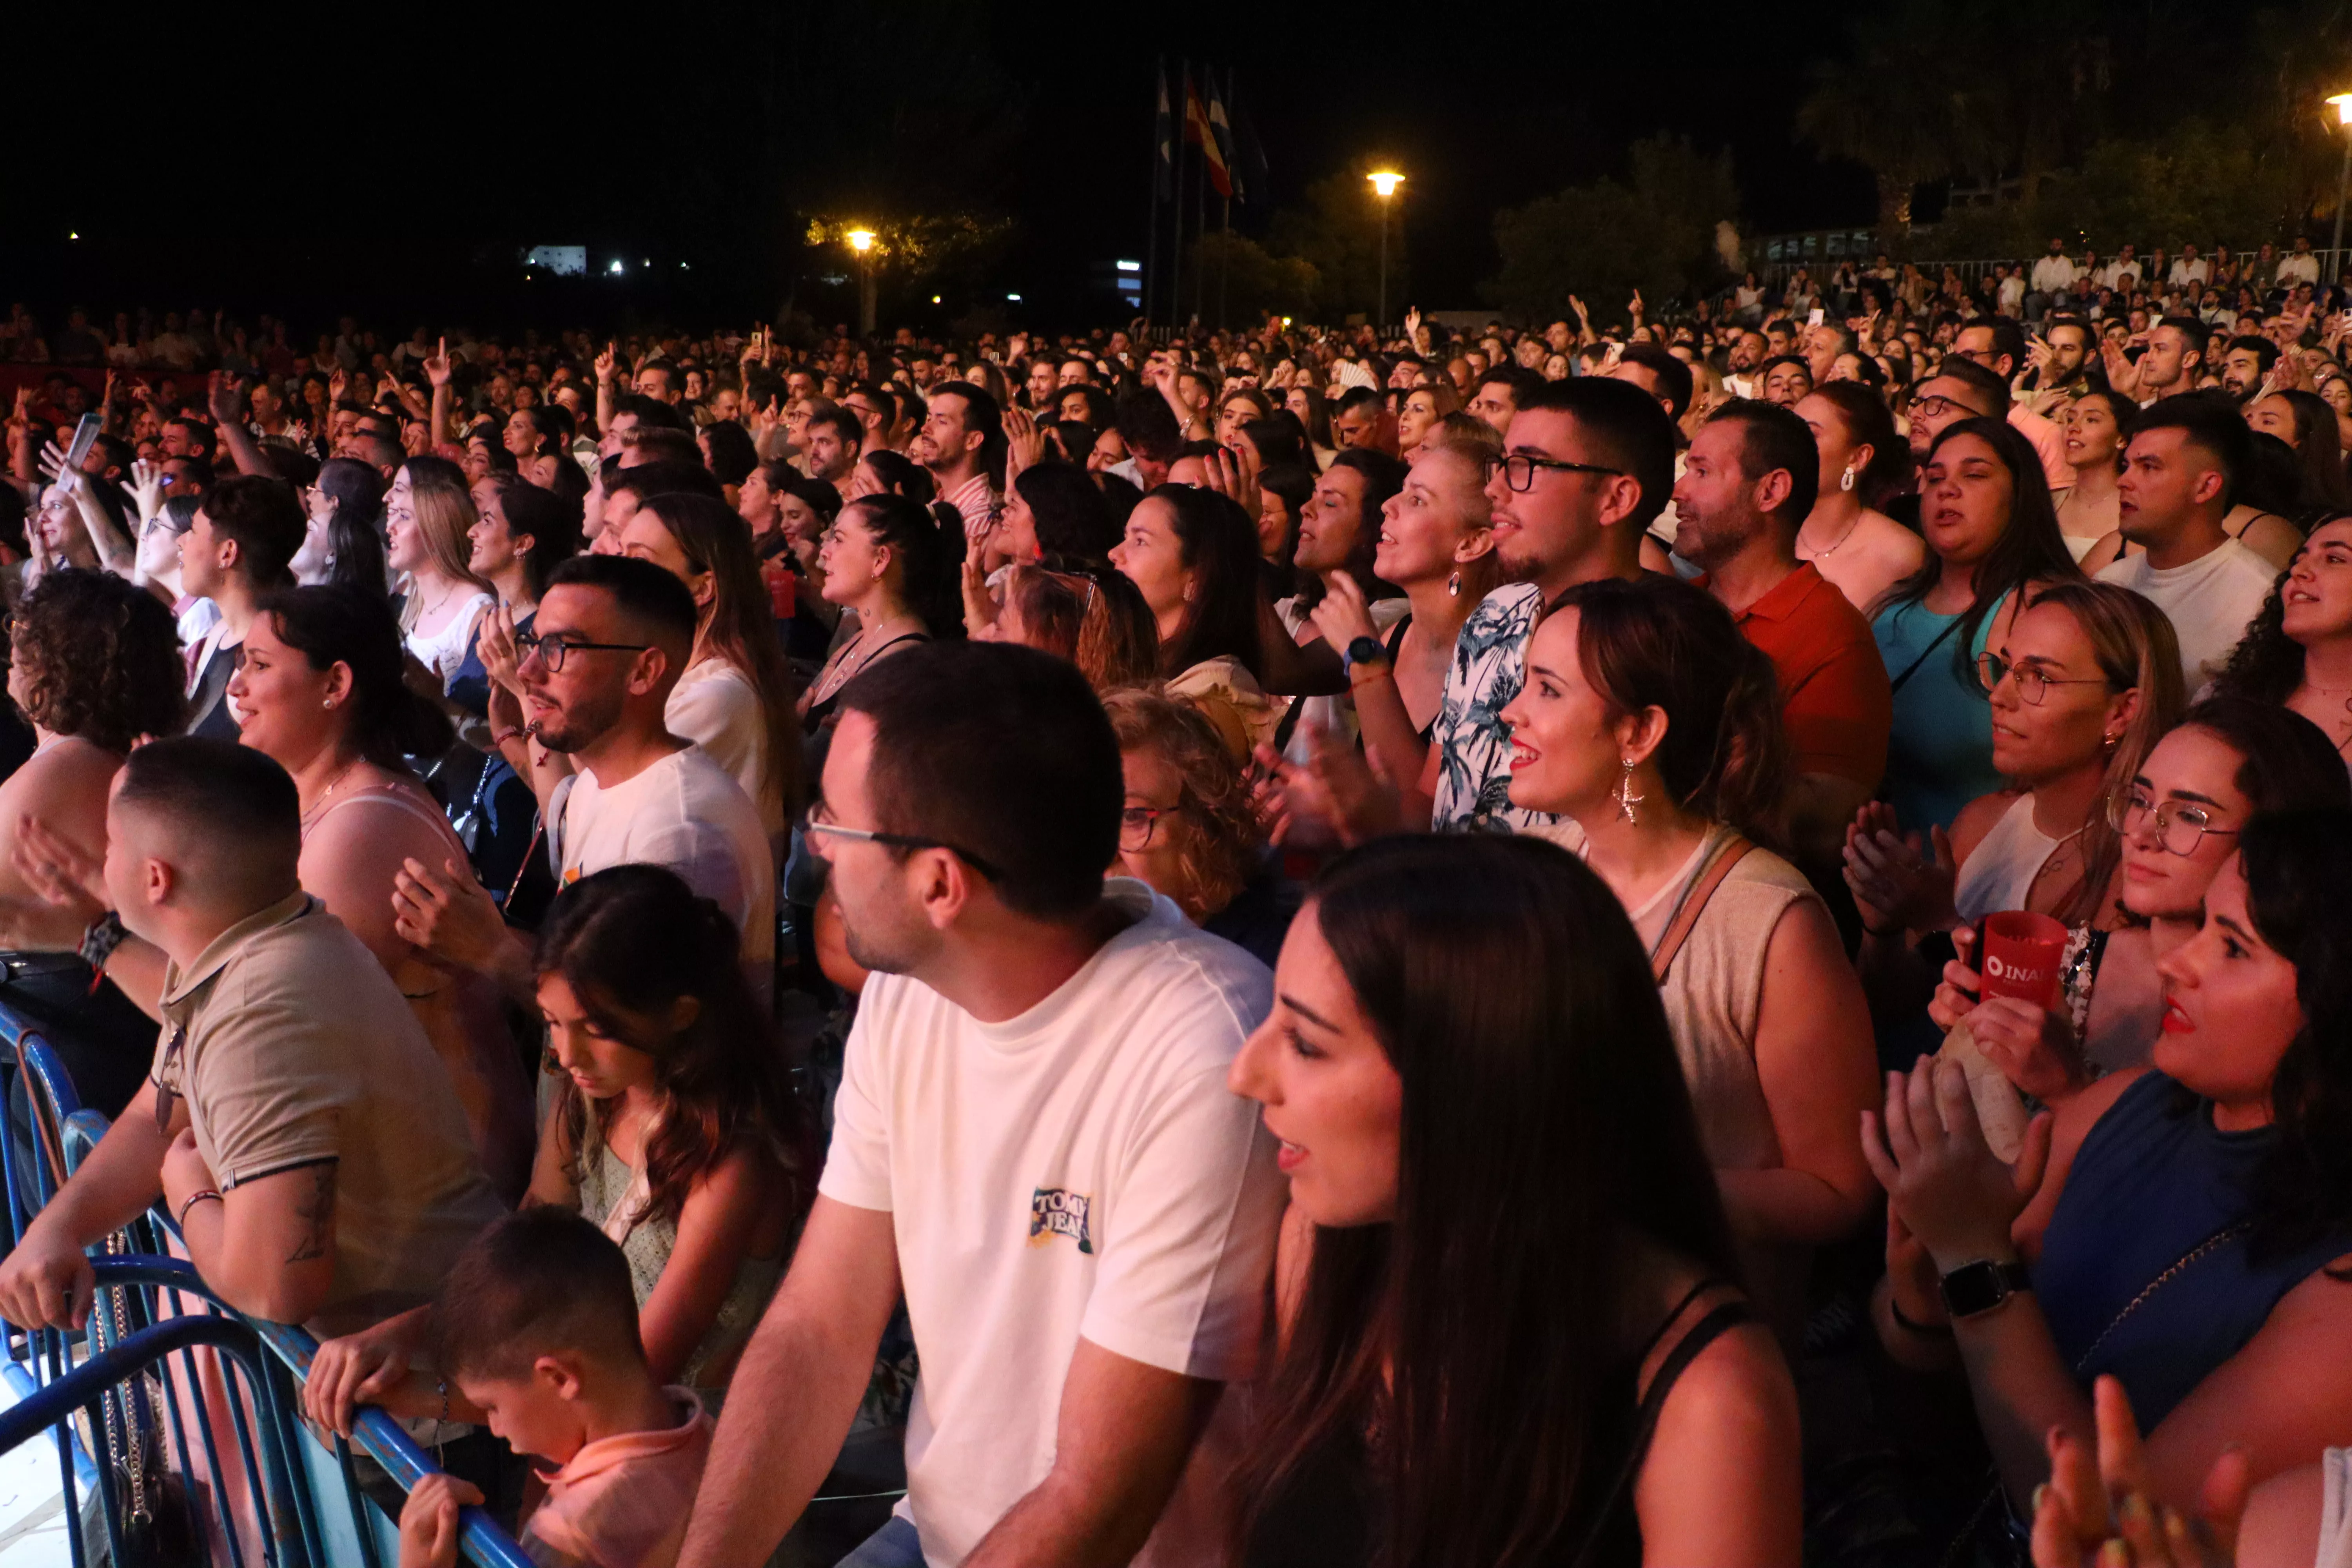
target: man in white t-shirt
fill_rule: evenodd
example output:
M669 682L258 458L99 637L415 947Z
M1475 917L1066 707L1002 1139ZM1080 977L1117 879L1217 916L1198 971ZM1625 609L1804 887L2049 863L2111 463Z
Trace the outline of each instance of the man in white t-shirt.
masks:
M1068 663L1012 644L928 644L879 663L847 688L808 835L830 865L849 955L872 971L848 1045L828 1163L790 1271L734 1373L679 1568L728 1568L765 1560L835 1462L902 1288L921 1367L907 1440L908 1493L894 1520L847 1560L864 1568L1129 1562L1144 1544L1177 1481L1216 1384L1253 1372L1283 1190L1255 1108L1225 1089L1229 1063L1271 1005L1271 976L1254 958L1201 931L1142 884L1101 877L1117 848L1124 795L1116 739L1094 693Z
M2100 581L2124 585L2154 602L2170 619L2179 644L2186 693L2190 698L2224 666L2279 575L2269 563L2226 532L2221 522L2231 509L2239 477L2251 469L2250 436L2242 419L2226 402L2200 395L2167 398L2142 419L2126 450L2125 468L2118 480L2120 531L2133 551L2097 574Z
M771 989L776 886L774 853L757 808L732 776L702 751L667 731L664 707L689 658L697 616L692 596L676 576L649 562L622 555L579 555L556 569L542 597L519 671L527 692L520 705L503 685L491 686L489 717L500 751L530 777L541 803L550 863L562 885L614 865L638 862L666 866L727 914L739 929L745 974L761 997ZM520 1000L534 995L529 946L501 919L488 892L457 867L428 868L412 858L395 882L394 903L403 936L456 963L490 973Z

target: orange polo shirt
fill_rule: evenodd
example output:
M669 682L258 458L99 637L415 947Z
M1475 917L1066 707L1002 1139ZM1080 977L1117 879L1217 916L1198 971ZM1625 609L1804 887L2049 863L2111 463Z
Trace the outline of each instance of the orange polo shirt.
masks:
M1781 690L1784 724L1798 773L1838 776L1874 791L1884 775L1891 721L1891 683L1869 623L1839 589L1823 579L1811 563L1805 563L1734 618L1744 636L1772 660Z

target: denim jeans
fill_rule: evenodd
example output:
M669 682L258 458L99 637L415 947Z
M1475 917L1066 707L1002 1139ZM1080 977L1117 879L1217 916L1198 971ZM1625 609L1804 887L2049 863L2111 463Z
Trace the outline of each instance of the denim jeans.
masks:
M835 1568L925 1568L925 1561L916 1526L903 1518L896 1516L839 1563Z

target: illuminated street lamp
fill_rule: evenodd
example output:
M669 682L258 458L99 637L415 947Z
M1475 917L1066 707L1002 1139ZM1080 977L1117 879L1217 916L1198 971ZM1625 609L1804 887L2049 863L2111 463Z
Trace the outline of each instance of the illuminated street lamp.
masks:
M876 298L869 257L877 237L873 231L861 227L848 230L845 237L857 258L860 274L859 318L861 337L870 337L876 329Z
M2345 206L2347 184L2352 184L2352 93L2341 93L2326 100L2337 110L2339 124L2347 128L2346 153L2339 177L2339 189L2333 243L2331 247L2331 270L2339 278L2343 266L2342 252Z
M1388 264L1388 216L1391 199L1404 179L1403 174L1389 170L1370 173L1367 177L1380 201L1380 272L1379 306L1375 326L1385 323L1387 319L1386 300Z

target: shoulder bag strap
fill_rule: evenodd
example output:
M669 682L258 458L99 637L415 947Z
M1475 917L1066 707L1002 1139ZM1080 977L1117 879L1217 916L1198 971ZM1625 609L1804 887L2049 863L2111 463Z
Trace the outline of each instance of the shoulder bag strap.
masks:
M1729 873L1756 846L1737 833L1727 835L1685 893L1651 955L1654 982L1663 986L1678 952L1704 912L1707 903Z
M1906 668L1890 681L1890 691L1898 693L1927 660L1952 634L1965 616L1954 617Z

